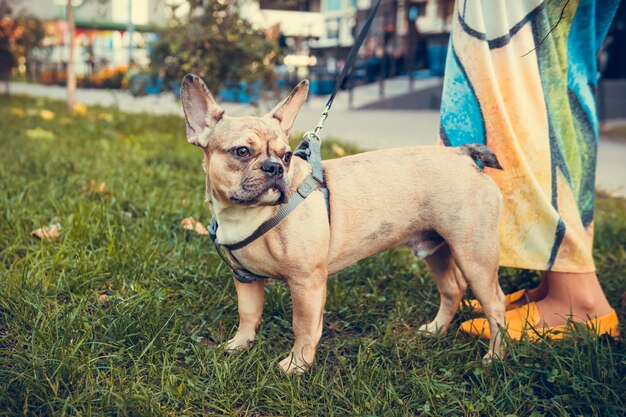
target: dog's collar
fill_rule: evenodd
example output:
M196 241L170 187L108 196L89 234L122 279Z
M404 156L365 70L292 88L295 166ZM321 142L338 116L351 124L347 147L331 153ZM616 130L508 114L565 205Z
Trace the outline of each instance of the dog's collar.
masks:
M208 233L215 246L217 253L225 263L229 266L237 280L243 283L248 283L269 278L264 276L257 275L241 267L241 263L237 260L232 251L240 249L255 241L281 222L311 194L315 190L320 190L324 196L327 202L327 207L329 211L329 197L328 190L325 185L313 177L313 174L309 174L300 185L287 202L281 206L276 215L263 223L249 236L241 241L233 244L219 244L217 237L218 223L214 215L208 228ZM235 266L232 260L238 263L240 267Z

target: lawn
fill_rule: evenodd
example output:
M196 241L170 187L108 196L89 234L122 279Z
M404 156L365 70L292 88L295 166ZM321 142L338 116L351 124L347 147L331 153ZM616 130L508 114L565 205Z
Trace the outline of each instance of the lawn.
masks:
M314 369L303 375L284 375L276 364L292 347L291 304L287 286L278 281L267 286L266 305L257 343L250 351L230 355L219 346L234 334L237 322L235 287L206 237L182 229L179 222L190 215L206 224L211 217L205 202L200 150L186 143L181 118L124 113L104 108L90 108L69 116L62 103L22 97L0 99L0 415L230 416L338 416L345 415L504 416L617 416L626 413L626 348L613 340L586 336L559 342L511 345L508 360L487 366L480 361L487 344L457 332L459 321L472 317L469 311L459 312L449 334L432 338L419 337L416 327L435 315L439 298L423 262L417 262L404 250L396 250L366 260L330 278L324 330ZM595 257L603 285L622 322L626 324L626 201L599 195L597 211ZM501 269L500 277L504 291L535 285L539 276L535 272ZM43 242L29 234L35 228L59 223L60 238ZM354 148L326 141L324 151L327 158Z

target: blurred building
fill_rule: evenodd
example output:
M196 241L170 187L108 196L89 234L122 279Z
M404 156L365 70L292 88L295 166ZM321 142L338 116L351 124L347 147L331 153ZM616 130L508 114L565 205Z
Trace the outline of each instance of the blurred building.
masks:
M361 75L356 77L363 78L365 82L371 82L382 73L387 77L406 73L410 71L425 70L430 75L442 75L454 7L454 0L382 0L379 10L373 21L367 38L360 50L360 59ZM320 38L310 44L320 62L332 62L337 59L340 67L375 4L377 0L321 0L320 10L324 17L324 30Z
M135 62L144 65L148 63L150 44L156 40L156 30L165 24L168 18L163 0L111 0L104 2L93 0L73 0L76 31L74 59L77 75L93 72L97 68L108 66L118 66L127 65L131 59ZM69 38L66 21L66 8L67 0L20 0L14 3L16 10L24 9L45 21L49 35L44 42L45 47L40 50L37 57L43 67L57 66L62 69L67 59L67 50Z
M265 30L268 38L275 39L283 49L284 59L282 65L278 65L276 71L279 86L292 86L301 79L308 76L311 68L317 66L317 58L311 54L310 45L324 35L324 17L320 10L320 0L244 0L239 3L241 17L252 23L255 27Z
M348 53L377 0L248 0L241 5L242 16L260 28L275 32L286 53L286 72L298 74L292 78L307 76L313 78L313 89L316 85L315 80L326 80L327 90L331 86L335 75L343 66ZM372 82L382 75L389 77L423 69L427 75L441 75L443 71L454 3L454 0L382 0L380 8L372 24L367 39L361 48L353 79L358 83Z

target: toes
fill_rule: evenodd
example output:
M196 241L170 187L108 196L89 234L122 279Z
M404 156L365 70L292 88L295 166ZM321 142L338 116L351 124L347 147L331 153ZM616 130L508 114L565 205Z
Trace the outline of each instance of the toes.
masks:
M278 364L284 372L288 374L292 374L293 373L298 374L302 374L308 369L308 365L302 360L298 360L296 356L292 354L289 355Z
M235 337L229 341L224 345L224 349L228 351L238 351L240 352L248 349L254 344L254 340L246 338L239 338Z
M436 324L431 322L431 323L421 325L418 329L418 332L421 332L428 336L433 335L439 334L441 331Z

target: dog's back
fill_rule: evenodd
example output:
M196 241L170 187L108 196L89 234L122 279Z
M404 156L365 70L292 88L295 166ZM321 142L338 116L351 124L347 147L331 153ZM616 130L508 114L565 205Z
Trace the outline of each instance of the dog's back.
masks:
M330 262L332 271L338 270L358 260L393 246L405 245L421 233L434 231L445 238L462 230L476 230L474 225L497 238L497 223L501 208L501 195L495 183L477 166L472 157L480 156L483 161L492 164L490 155L479 148L446 148L438 146L391 149L369 152L324 162L324 168L331 195L331 227Z

